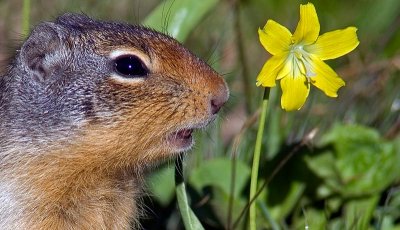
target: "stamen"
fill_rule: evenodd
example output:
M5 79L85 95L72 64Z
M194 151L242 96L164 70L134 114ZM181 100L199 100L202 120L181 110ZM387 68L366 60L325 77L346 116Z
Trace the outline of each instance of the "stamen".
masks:
M309 78L316 76L316 72L313 72L313 67L308 53L303 49L303 45L292 45L290 51L290 52L293 56L294 61L293 59L292 65L293 64L292 68L297 70L298 71L293 70L293 74L297 73L297 71L308 78L311 77ZM294 75L292 76L296 76L298 75Z
M308 56L304 56L306 57L303 60L304 65L305 65L306 71L306 73L307 71L306 76L311 78L316 76L316 74L313 70L313 66L309 57Z

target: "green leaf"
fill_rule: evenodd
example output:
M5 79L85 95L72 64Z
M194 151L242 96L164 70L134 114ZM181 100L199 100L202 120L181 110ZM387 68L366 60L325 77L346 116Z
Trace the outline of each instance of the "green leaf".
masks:
M175 193L174 178L174 168L171 166L166 166L150 174L147 180L148 182L149 190L154 196L154 197L161 205L166 206L171 202L173 198Z
M190 207L185 187L184 178L182 168L183 170L183 159L179 156L175 161L175 182L178 205L182 218L184 225L187 230L202 230L204 229L198 218L197 218Z
M257 205L261 210L262 215L269 224L272 230L279 230L280 228L278 224L273 217L272 217L270 212L269 209L265 203L260 201L261 200L256 200L256 203Z
M354 199L348 202L345 206L345 219L346 229L368 229L369 224L376 206L379 200L379 195L375 195L373 196L361 199Z
M280 203L273 206L269 206L270 211L275 220L282 220L286 217L288 216L300 199L303 194L305 190L306 186L304 183L293 181L291 183L287 194Z
M385 225L385 220L386 222L390 220L392 220L393 221L400 218L400 191L398 188L394 187L390 189L389 189L387 197L385 199L385 204L378 208L378 209L376 213L376 217L377 215L379 220L378 223L378 227L377 229L392 229L390 228L385 228L383 225ZM381 224L383 226L379 227Z
M189 34L199 23L206 13L213 9L218 2L218 0L204 0L200 1L196 0L167 0L162 3L144 20L143 24L147 26L168 34L176 39L181 42L185 41Z
M224 226L228 226L227 219L230 211L232 216L232 220L236 220L239 216L241 212L245 207L248 201L247 198L241 197L237 197L233 200L231 210L228 209L230 200L228 199L230 198L229 194L224 191L219 187L213 187L212 190L212 195L213 199L210 200L210 203L215 215L222 224ZM244 227L246 223L245 218L242 218L239 224L237 229L245 229L245 227Z
M303 220L304 222L302 223L305 229L326 229L327 221L327 220L326 216L324 212L316 209L311 208L309 209L304 210L303 215L304 215Z
M324 198L329 196L336 192L340 191L337 189L341 187L340 178L337 171L334 163L335 161L334 155L332 151L327 151L313 157L305 156L305 160L308 166L316 175L324 180L326 184L320 185L317 189L317 194L319 198Z
M217 158L204 162L199 168L193 169L189 177L189 181L197 191L201 192L202 189L207 186L214 186L219 188L223 190L226 194L230 194L231 186L232 160L225 158ZM250 168L243 162L237 159L235 183L235 188L233 194L236 198L243 189L247 182L250 174Z
M181 213L185 229L190 230L202 230L204 229L200 222L196 216L191 209L189 205L188 199L186 194L185 183L184 184L183 182L176 186L176 192L178 203L179 208Z
M337 125L323 137L321 143L329 149L316 156L312 157L307 157L306 161L310 168L312 170L323 179L327 186L346 197L374 194L383 190L398 176L397 168L400 163L400 155L395 151L394 144L383 139L376 130L358 125Z
M231 191L231 187L232 160L227 158L216 158L204 162L199 167L192 170L189 176L189 183L200 193L202 193L202 189L208 186L212 186L213 195L213 199L210 201L212 206L215 211L215 214L225 227L227 224L227 217L229 212L228 208ZM235 188L233 193L232 216L232 221L236 219L246 204L247 200L240 197L240 193L244 188L248 182L250 175L250 169L248 165L238 159L236 161L236 165Z

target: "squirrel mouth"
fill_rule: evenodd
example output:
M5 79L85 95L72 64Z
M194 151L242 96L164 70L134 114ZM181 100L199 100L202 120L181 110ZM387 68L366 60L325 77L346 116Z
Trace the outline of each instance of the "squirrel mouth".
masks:
M168 140L169 144L178 152L182 152L188 150L192 147L193 143L193 136L192 136L194 129L192 128L188 128L186 129L182 129L172 133L169 135Z

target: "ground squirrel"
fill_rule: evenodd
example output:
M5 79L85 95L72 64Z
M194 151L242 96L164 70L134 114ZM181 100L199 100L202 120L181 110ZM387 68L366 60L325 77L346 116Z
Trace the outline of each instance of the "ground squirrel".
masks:
M188 150L192 145L192 131L204 127L213 120L221 107L228 100L228 89L224 80L204 62L195 56L172 38L144 27L114 22L97 21L83 15L65 14L53 22L43 22L35 28L20 49L0 80L0 229L128 229L137 219L139 212L136 202L141 192L143 171L156 163Z

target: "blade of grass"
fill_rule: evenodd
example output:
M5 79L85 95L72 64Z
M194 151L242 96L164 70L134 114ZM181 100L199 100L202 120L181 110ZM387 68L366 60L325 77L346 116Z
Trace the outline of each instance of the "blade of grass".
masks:
M204 230L204 228L196 216L191 209L189 205L189 203L186 192L182 169L183 169L183 161L182 157L178 157L175 162L175 177L176 193L177 197L178 205L182 218L185 228L185 229L190 230Z
M247 59L245 51L246 50L245 43L243 37L240 18L241 2L242 1L233 1L234 19L234 26L237 28L233 31L235 31L236 38L236 44L238 51L238 57L240 61L242 68L240 76L242 76L243 87L245 103L246 107L246 112L249 113L252 111L254 103L253 104L252 95L253 95L251 86L252 80L250 77L249 70L247 63Z
M258 201L256 203L261 209L263 215L267 220L269 224L270 222L271 228L273 230L280 230L280 228L278 224L273 218L271 215L269 210L265 204L265 203Z
M30 20L30 0L23 0L22 18L22 33L24 37L27 37L29 32Z
M228 212L227 221L227 230L235 229L234 228L234 226L232 222L233 214L233 210L234 194L236 183L235 184L236 178L236 171L238 152L239 146L241 142L243 136L246 132L248 130L256 123L260 115L260 110L257 110L251 117L246 120L241 129L239 133L234 137L233 141L232 154L231 153L232 159L231 181L230 196L228 206L229 214Z
M205 0L201 1L195 0L166 0L153 10L151 14L144 20L143 24L157 30L168 34L176 39L181 42L185 40L193 28L200 23L202 18L215 7L219 0Z

